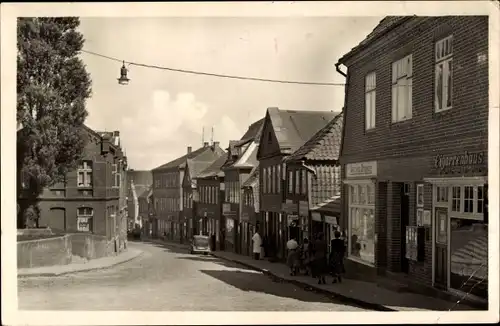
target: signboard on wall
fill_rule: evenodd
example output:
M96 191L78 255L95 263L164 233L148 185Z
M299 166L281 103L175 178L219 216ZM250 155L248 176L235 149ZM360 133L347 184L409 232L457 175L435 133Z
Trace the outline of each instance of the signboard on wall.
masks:
M474 172L487 167L486 153L483 151L471 152L465 151L462 153L458 153L455 155L446 155L438 154L433 157L433 163L434 169L438 170L442 173L459 173Z
M307 201L299 201L299 215L302 216L308 216L309 214L309 205Z
M223 214L228 214L232 213L231 208L231 204L229 203L223 203L223 208L222 210Z
M282 205L282 211L288 214L296 214L297 212L297 204L292 202L293 203L289 203L288 201Z
M322 222L321 214L318 212L312 212L311 215L313 221Z
M338 225L337 218L333 216L329 216L325 215L325 223L326 223L336 226Z
M347 164L346 167L346 176L347 178L358 177L373 177L377 175L377 161L368 161L370 162L353 163Z

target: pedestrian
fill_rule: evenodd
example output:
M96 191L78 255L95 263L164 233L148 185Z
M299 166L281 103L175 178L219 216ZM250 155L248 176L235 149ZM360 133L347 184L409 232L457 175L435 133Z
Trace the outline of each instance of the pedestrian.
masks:
M324 237L322 232L320 232L317 237L314 243L314 258L313 267L315 276L318 278L318 284L326 284L325 275L327 271L327 264L326 260L327 246L326 242L324 241Z
M288 254L287 259L287 265L289 266L290 270L290 275L292 276L296 275L296 271L298 266L298 244L294 237L291 237L291 238L287 243Z
M302 252L302 258L301 256L303 266L305 270L305 275L309 275L310 267L310 246L309 241L307 237L305 237L303 241Z
M341 274L344 272L344 258L346 250L344 240L340 239L341 235L339 231L335 231L334 236L335 237L331 242L331 253L329 259L331 271L333 278L332 283L342 282Z
M260 256L262 243L262 239L259 233L259 230L257 229L254 234L252 238L253 244L253 255L255 260L260 260Z

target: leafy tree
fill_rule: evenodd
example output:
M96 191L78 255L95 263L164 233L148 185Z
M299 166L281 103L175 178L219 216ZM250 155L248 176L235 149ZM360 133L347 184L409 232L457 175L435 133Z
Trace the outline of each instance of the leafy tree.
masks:
M91 93L91 79L78 55L84 44L84 37L77 29L80 23L79 17L39 17L35 18L19 18L17 28L17 121L19 129L17 135L17 170L18 184L17 193L19 202L18 227L25 227L31 222L38 225L38 198L45 187L62 181L67 171L74 168L81 156L85 145L81 132L87 113L85 104Z

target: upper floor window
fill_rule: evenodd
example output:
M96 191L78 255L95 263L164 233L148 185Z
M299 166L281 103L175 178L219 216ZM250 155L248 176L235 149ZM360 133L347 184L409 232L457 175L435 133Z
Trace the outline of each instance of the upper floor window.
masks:
M341 188L342 184L341 179L341 170L340 166L334 166L333 169L333 188L334 196L339 196L341 193Z
M307 171L305 170L301 170L301 194L307 194Z
M276 193L276 166L271 166L271 193Z
M120 163L118 163L112 165L113 183L113 187L118 188L120 187L121 183L121 178Z
M281 179L282 181L281 174L281 165L277 165L276 167L276 171L277 187L277 192L280 193L281 191Z
M392 122L404 121L412 118L412 56L411 54L399 60L392 63Z
M300 170L296 170L295 173L295 194L299 194L300 192Z
M376 73L372 72L367 75L365 79L365 126L366 130L370 129L375 128L376 96Z
M90 161L82 161L79 165L77 170L78 176L78 187L92 187L92 162Z
M266 180L267 186L267 193L271 193L272 191L271 187L272 183L270 182L272 182L271 167L267 167L267 182Z
M262 170L262 191L263 193L267 193L267 185L266 180L267 182L267 170L268 169L264 168Z
M91 232L92 230L93 208L87 207L79 207L77 210L77 231L82 232Z
M436 42L435 49L435 111L438 112L452 108L452 75L453 43L453 36L449 36Z
M294 191L293 184L293 178L294 174L293 171L289 171L288 174L288 192L289 194L293 194L293 189Z

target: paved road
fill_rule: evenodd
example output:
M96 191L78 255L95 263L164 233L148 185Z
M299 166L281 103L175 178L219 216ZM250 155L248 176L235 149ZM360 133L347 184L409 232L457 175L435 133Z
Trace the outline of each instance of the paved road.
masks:
M144 254L140 257L111 269L98 271L86 272L50 278L18 279L19 310L110 310L183 311L187 310L218 311L362 311L363 309L338 303L323 295L301 289L291 284L276 282L261 273L209 256L199 256L189 255L185 250L148 243L131 244L144 250Z

